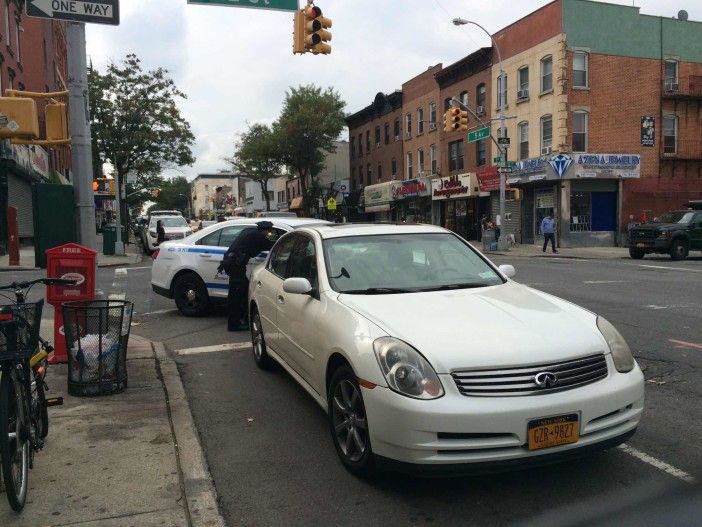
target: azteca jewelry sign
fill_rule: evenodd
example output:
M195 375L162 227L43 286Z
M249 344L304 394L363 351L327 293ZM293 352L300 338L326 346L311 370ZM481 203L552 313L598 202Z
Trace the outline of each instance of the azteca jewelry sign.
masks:
M582 153L573 155L574 178L626 179L633 178L640 178L640 174L641 156L634 154L609 154L611 153L600 154Z

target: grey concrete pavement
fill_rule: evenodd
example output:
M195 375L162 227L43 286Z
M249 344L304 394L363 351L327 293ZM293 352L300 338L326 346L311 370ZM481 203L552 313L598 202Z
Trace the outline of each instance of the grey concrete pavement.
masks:
M122 394L82 399L66 394L66 365L54 365L49 368L49 396L64 396L64 407L50 408L50 430L45 447L35 458L35 464L29 475L30 486L27 504L21 514L13 513L0 492L0 526L120 525L159 526L224 526L217 508L215 491L204 461L198 437L175 365L157 344L155 352L152 342L132 335L128 355L129 386Z

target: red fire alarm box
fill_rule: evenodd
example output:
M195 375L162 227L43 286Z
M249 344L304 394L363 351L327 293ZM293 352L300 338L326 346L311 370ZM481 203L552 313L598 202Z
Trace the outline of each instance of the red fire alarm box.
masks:
M54 356L51 362L67 362L68 358L63 331L63 322L62 303L70 301L95 300L96 278L96 264L97 252L89 248L74 243L70 243L46 250L47 264L47 277L52 278L72 279L77 281L76 286L47 286L47 302L54 306L54 345L55 349Z

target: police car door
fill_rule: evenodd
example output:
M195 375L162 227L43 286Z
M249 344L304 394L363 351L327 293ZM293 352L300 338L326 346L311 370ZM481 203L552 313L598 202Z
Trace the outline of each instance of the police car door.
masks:
M227 249L236 238L243 230L252 226L251 224L238 224L220 228L199 239L191 250L196 260L194 264L199 274L206 286L211 297L219 297L226 298L228 293L228 276L225 272L219 273L217 270Z

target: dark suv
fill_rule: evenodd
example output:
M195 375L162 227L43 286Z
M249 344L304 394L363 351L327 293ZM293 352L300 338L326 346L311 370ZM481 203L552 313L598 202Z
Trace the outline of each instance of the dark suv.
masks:
M641 259L648 253L670 254L672 260L682 260L686 258L690 250L702 250L702 209L702 202L693 202L686 204L692 208L686 210L672 211L665 214L653 222L636 225L629 230L629 253L632 259Z

